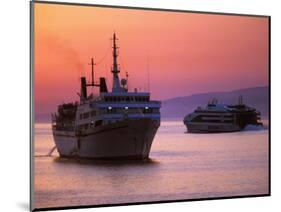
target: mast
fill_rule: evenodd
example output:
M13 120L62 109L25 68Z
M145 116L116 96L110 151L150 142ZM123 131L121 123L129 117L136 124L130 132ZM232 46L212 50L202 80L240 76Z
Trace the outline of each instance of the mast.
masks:
M94 65L97 65L94 63L94 59L92 57L91 59L91 63L88 64L91 65L91 84L88 84L88 86L95 86L94 81Z
M113 66L111 71L113 74L113 85L112 92L118 92L122 91L122 88L121 88L119 79L118 74L121 71L118 69L117 58L118 54L117 53L117 49L118 47L116 45L116 41L117 39L114 31L113 38Z
M150 76L149 63L149 57L147 57L147 73L148 87L148 93L150 90Z
M92 87L97 86L97 87L101 85L98 84L95 84L94 81L94 65L97 65L94 63L94 59L92 58L91 57L91 62L88 64L91 65L91 83L85 85L88 86L94 86Z
M100 87L100 84L95 84L94 81L94 64L95 66L94 60L95 59L91 58L91 63L88 64L91 65L91 76L92 74L91 79L92 81L89 83L86 82L86 77L81 77L81 88L80 101L86 100L88 98L87 91L87 87L89 86L96 87L94 86L99 87ZM104 88L104 83L103 86Z

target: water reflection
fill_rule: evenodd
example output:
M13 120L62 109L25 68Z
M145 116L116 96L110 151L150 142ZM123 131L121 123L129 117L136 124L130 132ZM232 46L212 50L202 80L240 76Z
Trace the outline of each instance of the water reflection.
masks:
M154 166L159 165L160 162L154 159L148 158L150 159L141 160L137 160L111 159L97 159L99 160L94 159L74 158L68 158L54 157L53 160L54 162L62 164L67 164L67 163L84 165L93 166L105 166L126 167L130 166L133 167L150 166Z
M166 200L179 199L187 199L241 195L268 194L268 130L248 131L223 134L192 134L184 133L186 129L182 122L162 122L151 149L150 159L142 161L122 160L93 160L77 158L60 158L55 150L51 157L44 157L54 145L50 126L40 125L36 126L35 145L35 171L35 203L37 207L51 207L77 205L92 205Z

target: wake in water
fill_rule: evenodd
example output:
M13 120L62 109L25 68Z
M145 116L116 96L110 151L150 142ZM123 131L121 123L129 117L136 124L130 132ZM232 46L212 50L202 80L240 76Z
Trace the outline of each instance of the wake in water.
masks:
M57 147L55 146L53 147L52 147L48 153L49 154L43 155L36 155L33 157L52 157L52 153L56 150Z

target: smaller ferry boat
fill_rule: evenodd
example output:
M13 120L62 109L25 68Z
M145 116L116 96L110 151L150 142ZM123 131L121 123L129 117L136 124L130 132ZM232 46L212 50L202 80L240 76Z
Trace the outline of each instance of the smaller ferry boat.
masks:
M185 117L183 121L187 128L188 132L195 133L201 133L224 132L230 132L243 130L247 125L251 125L262 126L262 123L258 120L260 120L260 112L255 109L244 104L242 96L240 96L238 104L235 105L219 104L217 99L213 99L208 103L206 107L198 107L194 112L189 114Z

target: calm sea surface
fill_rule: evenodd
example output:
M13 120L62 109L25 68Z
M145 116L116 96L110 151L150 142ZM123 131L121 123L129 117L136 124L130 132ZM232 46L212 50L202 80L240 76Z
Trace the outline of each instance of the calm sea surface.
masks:
M35 208L50 207L106 204L185 199L262 194L268 193L268 129L256 130L251 129L242 132L215 134L189 134L181 121L162 121L153 143L150 156L151 160L147 162L113 161L101 161L97 162L81 160L65 159L58 158L58 153L54 152L52 157L39 157L47 154L54 145L51 132L50 124L36 124L35 135L35 183Z

